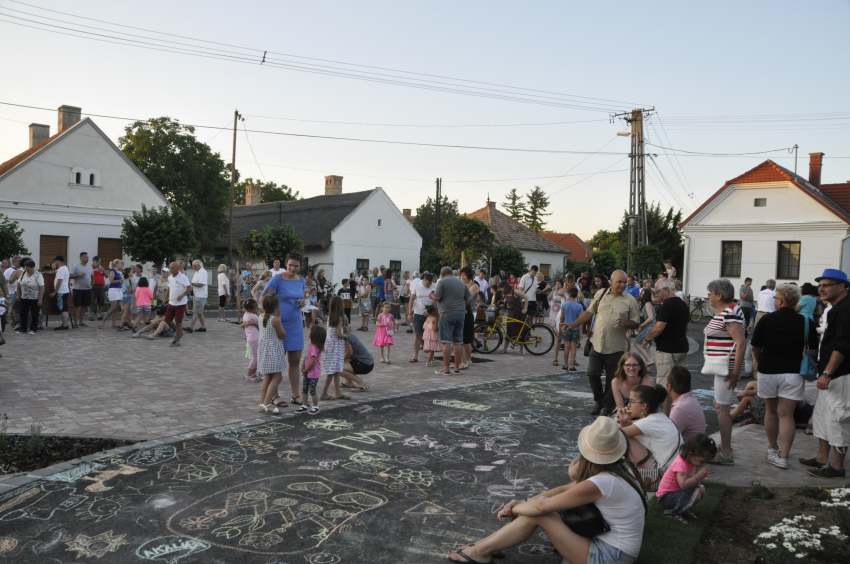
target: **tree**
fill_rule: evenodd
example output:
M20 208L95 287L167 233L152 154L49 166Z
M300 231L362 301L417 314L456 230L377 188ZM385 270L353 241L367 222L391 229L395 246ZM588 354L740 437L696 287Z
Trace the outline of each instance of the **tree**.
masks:
M413 225L423 239L423 250L436 245L434 240L435 234L435 200L428 196L425 203L417 209ZM458 215L458 205L457 201L449 201L447 196L443 195L441 204L439 232L441 232L443 225L455 219Z
M291 188L284 184L279 185L272 181L265 182L248 178L236 185L234 191L234 201L236 205L245 205L246 201L246 187L251 184L261 186L261 203L267 203L285 201L294 201L299 199L299 192L295 191Z
M654 279L656 274L663 270L664 257L660 250L654 245L642 245L634 249L631 253L631 257L632 273L636 273L639 275L649 275L651 279Z
M443 258L441 249L437 247L430 247L422 252L420 263L420 271L424 272L427 271L436 274L439 279L439 273L441 268L446 265L445 259ZM459 267L459 262L454 264L448 264L453 267Z
M239 255L252 262L259 260L264 260L268 255L268 244L264 235L256 230L252 230L238 239L237 243L237 251Z
M24 230L19 227L19 223L0 213L0 258L10 258L16 255L24 255L30 252L24 244L22 237Z
M525 222L526 206L522 200L522 196L518 194L516 188L513 188L506 196L506 201L502 204L512 219L522 222Z
M624 268L624 262L622 256L611 249L595 251L592 255L592 260L594 264L593 272L604 274L608 279L615 270L620 270Z
M194 253L198 246L192 219L181 209L175 206L171 207L147 208L143 203L141 212L133 212L132 216L123 220L121 238L123 251L135 261L143 263L148 262L160 265L179 254L186 256Z
M290 252L294 250L304 253L304 246L299 235L288 222L285 226L266 226L264 236L266 243L266 256L264 257L266 264L272 264L275 259L280 259L282 263L285 263L285 259Z
M525 260L523 253L515 247L507 245L496 245L493 248L489 257L485 261L488 265L492 259L492 268L491 275L498 274L501 269L504 269L508 274L512 273L519 276L527 272L529 267Z
M553 214L545 212L550 202L544 191L537 185L527 196L526 210L524 214L524 222L528 228L539 234L544 228L546 224L545 217Z
M230 205L230 178L229 169L218 153L214 153L207 144L197 140L192 127L182 125L177 121L166 116L132 123L125 128L125 135L119 139L119 148L161 192L171 204L180 208L192 219L196 238L204 248L212 247L226 231L227 224L224 211Z
M442 256L454 264L462 262L462 255L464 256L467 264L473 265L480 261L486 254L490 252L496 241L495 235L487 224L483 223L480 219L460 216L442 226Z
M666 213L661 210L661 204L657 202L647 205L647 231L649 243L658 248L665 260L670 259L681 277L684 258L684 249L683 236L678 226L683 219L681 210L674 212L672 206ZM626 249L628 244L628 223L624 216L619 229L619 239L624 242Z

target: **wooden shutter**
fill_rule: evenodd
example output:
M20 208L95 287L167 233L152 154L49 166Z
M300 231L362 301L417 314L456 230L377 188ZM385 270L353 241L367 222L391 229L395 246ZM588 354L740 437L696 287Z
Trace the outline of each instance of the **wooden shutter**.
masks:
M67 263L68 240L68 236L60 236L40 235L39 265L37 263L37 268L50 264L55 257L60 255L65 257Z
M104 269L108 269L110 261L122 259L122 248L120 239L104 238L98 238L98 254L101 259L101 265Z

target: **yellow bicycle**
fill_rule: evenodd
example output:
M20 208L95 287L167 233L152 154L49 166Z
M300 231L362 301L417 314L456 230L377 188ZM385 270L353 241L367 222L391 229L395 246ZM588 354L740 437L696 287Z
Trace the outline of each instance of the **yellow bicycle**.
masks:
M480 322L475 325L472 346L477 353L489 354L500 348L506 338L513 345L523 346L531 355L543 355L547 353L553 348L556 338L555 332L548 324L538 323L531 325L503 314L497 311L495 321ZM507 327L511 323L511 330L518 328L514 337L509 337Z

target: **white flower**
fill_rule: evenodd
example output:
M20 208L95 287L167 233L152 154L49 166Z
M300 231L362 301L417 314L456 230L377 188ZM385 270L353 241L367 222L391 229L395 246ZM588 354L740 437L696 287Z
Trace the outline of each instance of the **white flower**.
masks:
M765 548L771 549L776 549L777 547L777 545L773 543L769 543L765 545Z

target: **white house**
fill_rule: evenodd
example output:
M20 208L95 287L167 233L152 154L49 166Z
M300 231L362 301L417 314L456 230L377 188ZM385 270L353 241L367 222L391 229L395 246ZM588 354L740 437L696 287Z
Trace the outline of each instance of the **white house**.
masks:
M827 268L840 268L847 271L850 264L850 184L820 184L823 153L811 153L808 180L769 160L725 183L723 187L680 224L685 237L684 293L696 296L707 296L707 284L718 277L728 278L737 287L749 276L757 290L770 278L779 282L810 283Z
M404 270L414 271L419 267L422 238L381 188L347 194L342 194L342 176L328 176L325 180L325 195L288 202L261 203L261 194L257 186L250 187L246 196L247 205L234 207L233 232L234 254L238 239L252 230L263 231L267 225L292 225L304 243L306 262L312 269L324 268L326 278L336 284L356 270L369 269L383 265L394 270L396 277ZM216 250L222 255L226 250L226 244ZM240 264L244 264L245 258L239 257Z
M105 264L116 258L123 258L120 237L123 220L142 207L170 206L161 193L100 129L90 118L80 120L81 108L62 106L59 110L58 133L50 137L48 125L34 124L29 126L30 148L0 165L0 212L18 222L24 230L23 239L38 267L49 263L56 255L62 255L73 265L81 251L101 256Z

